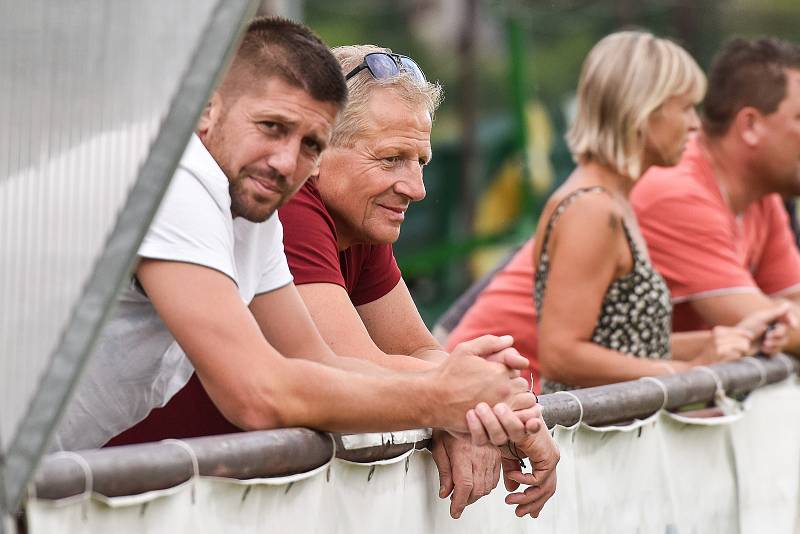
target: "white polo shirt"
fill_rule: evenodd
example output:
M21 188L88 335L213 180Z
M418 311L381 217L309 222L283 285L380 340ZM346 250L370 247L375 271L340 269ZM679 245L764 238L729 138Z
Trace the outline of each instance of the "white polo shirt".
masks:
M132 279L120 295L116 310L104 328L88 366L69 405L57 432L55 445L57 449L74 450L101 446L113 437L145 418L153 408L162 406L187 383L193 371L192 365L149 301ZM197 264L221 271L235 282L243 302L248 305L255 295L282 287L292 281L283 248L283 231L277 214L262 223L253 223L241 218L233 219L230 210L229 181L197 136L193 134L157 214L138 252L139 257Z

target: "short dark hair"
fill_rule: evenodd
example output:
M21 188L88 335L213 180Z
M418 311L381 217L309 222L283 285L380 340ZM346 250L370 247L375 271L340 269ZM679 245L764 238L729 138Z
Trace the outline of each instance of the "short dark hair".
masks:
M751 39L735 38L725 43L714 59L709 73L707 93L703 102L702 118L704 131L711 136L719 136L727 132L736 114L744 107L754 107L764 114L774 113L786 95L787 85L786 69L800 69L800 47L793 43L770 37Z
M279 77L289 84L302 89L316 100L335 103L341 109L347 101L347 87L338 62L320 38L304 25L279 17L257 17L249 23L229 69L219 88L222 94L237 96L250 84L271 76Z

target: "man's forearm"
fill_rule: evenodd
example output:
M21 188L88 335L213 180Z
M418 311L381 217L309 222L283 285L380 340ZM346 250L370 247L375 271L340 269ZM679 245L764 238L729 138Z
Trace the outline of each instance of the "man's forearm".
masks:
M372 357L358 357L338 355L334 355L319 362L322 364L345 371L362 373L370 375L387 375L391 376L400 373L410 373L423 371L432 369L434 365L420 360L414 361L408 361L413 359L406 356L394 355L387 355Z
M411 356L421 360L437 364L442 362L446 358L448 357L448 353L440 347L432 347L430 348L425 348L412 352Z
M285 426L307 426L324 430L362 432L399 430L422 427L437 427L460 433L469 432L465 413L483 401L491 406L499 403L526 404L534 399L527 392L524 380L514 379L514 371L526 360L517 354L504 354L502 362L491 362L484 358L493 354L503 354L510 344L508 339L485 336L463 345L461 356L448 358L445 362L426 371L371 374L349 372L308 360L277 358L256 360L247 373L237 374L235 382L227 374L228 368L215 368L214 363L196 368L211 397L228 419L245 429L273 428ZM215 373L210 376L203 375L206 371Z
M269 385L261 390L261 401L252 403L253 420L248 422L250 428L270 428L292 426L305 426L329 431L356 432L389 431L431 426L435 423L431 408L436 396L436 385L427 373L405 373L389 372L365 362L354 361L350 358L337 358L336 367L299 359L288 360L268 381ZM347 367L358 368L356 373L344 371ZM266 413L263 419L257 412L262 410Z
M672 359L677 360L687 361L699 356L710 340L712 335L710 330L704 331L682 332L673 333L671 337L671 345Z
M349 360L343 362L337 362L333 360L325 360L326 363L338 368L359 370L359 362L364 363L364 369L379 367L389 371L402 372L418 372L432 369L436 365L431 361L411 356L391 354L385 354L379 350L358 352L354 355L339 355L339 359Z

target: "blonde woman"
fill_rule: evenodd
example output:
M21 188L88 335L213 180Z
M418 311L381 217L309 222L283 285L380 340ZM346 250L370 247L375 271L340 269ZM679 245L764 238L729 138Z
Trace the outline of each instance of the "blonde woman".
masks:
M686 370L693 365L702 365L747 354L757 344L768 351L778 350L786 340L785 322L794 320L784 307L750 316L735 327L719 327L712 331L671 335L671 302L668 288L651 263L628 198L638 179L650 166L671 166L678 163L690 134L700 126L695 107L705 93L706 79L695 61L678 45L645 32L629 31L612 34L599 42L586 57L579 82L577 117L567 137L577 167L563 185L550 197L539 222L533 255L535 274L535 302L539 319L539 347L544 393L580 386L591 386ZM778 327L767 327L779 320Z

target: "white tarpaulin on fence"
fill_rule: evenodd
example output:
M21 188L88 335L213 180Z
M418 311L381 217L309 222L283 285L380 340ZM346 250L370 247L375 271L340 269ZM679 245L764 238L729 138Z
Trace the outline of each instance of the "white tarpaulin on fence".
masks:
M582 425L555 429L562 456L558 469L558 489L539 519L518 519L504 502L502 483L491 495L470 506L458 521L448 518L448 503L437 498L438 475L429 453L420 451L374 464L354 464L338 460L311 473L278 479L243 481L201 478L169 490L144 495L109 499L88 495L58 502L30 499L27 504L29 530L32 534L58 532L65 533L279 533L465 533L683 533L800 534L800 387L795 379L753 392L740 413L713 419L690 419L665 413L623 427L591 428Z

